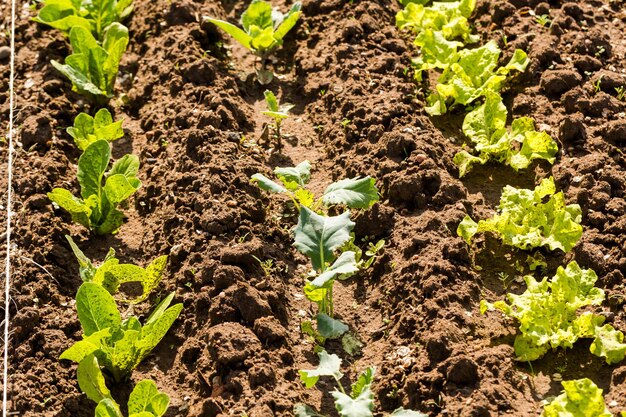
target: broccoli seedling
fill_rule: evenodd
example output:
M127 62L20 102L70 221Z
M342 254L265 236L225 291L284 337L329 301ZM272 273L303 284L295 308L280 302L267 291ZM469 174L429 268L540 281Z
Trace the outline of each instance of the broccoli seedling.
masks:
M275 95L270 90L265 90L264 95L268 110L261 113L265 115L271 117L274 121L273 127L274 131L274 136L276 139L276 148L278 149L282 148L282 140L281 125L283 120L289 117L288 112L295 106L288 103L280 104Z
M284 14L272 7L270 3L262 0L253 0L241 17L240 21L242 29L228 22L205 16L204 19L216 25L230 35L243 46L253 52L261 61L261 67L256 69L258 82L263 85L268 84L273 80L273 72L267 69L267 60L270 54L277 48L282 45L284 36L295 26L301 14L301 2L294 3L288 13Z

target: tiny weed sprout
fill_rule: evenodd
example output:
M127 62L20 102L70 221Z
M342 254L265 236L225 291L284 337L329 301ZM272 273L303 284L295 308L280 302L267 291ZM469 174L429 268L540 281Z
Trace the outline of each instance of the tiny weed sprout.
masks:
M67 128L67 132L74 140L79 149L83 151L91 144L99 140L105 140L111 142L124 136L122 125L122 120L114 122L109 111L103 108L98 111L93 117L86 113L80 113L74 120L74 125Z
M570 262L566 268L559 267L554 277L550 280L546 277L538 283L531 274L524 278L528 289L521 295L508 293L507 298L509 302L499 301L492 304L482 300L480 310L483 314L488 310L496 309L520 322L520 334L515 338L514 347L518 361L532 361L540 358L552 348L571 348L579 338L593 338L589 352L605 359L608 364L614 364L622 361L626 353L626 345L623 341L625 335L608 324L604 324L605 317L588 311L578 314L578 310L587 306L600 305L605 297L604 290L594 287L597 277L593 270L581 269L576 262Z
M65 63L61 64L55 60L51 61L52 65L72 82L72 90L92 98L101 105L114 96L114 87L121 58L126 49L129 40L127 28L119 23L113 23L104 31L102 46L98 43L90 31L80 26L73 27L70 32L70 42L72 49L72 54L65 59Z
M274 119L274 136L276 140L276 148L279 149L282 147L282 142L281 125L283 120L289 117L289 111L295 106L288 103L280 104L273 92L266 90L264 93L265 100L268 110L261 113Z
M97 357L92 354L86 357L79 365L77 370L79 387L86 396L97 404L95 411L95 417L124 417L124 416L118 404L113 398L105 382L105 378L101 370ZM129 417L162 417L168 409L170 400L168 395L159 391L155 383L150 380L141 380L134 388L129 397L127 405L128 413Z
M349 330L346 325L333 318L333 285L336 279L346 279L365 265L350 246L346 246L353 238L351 233L355 223L351 221L349 209L336 216L329 216L325 212L329 206L342 205L352 209L366 209L372 206L379 198L374 178L369 177L340 180L329 185L322 196L317 199L306 187L310 179L311 165L307 160L294 167L276 168L274 172L280 181L280 185L261 174L252 175L252 179L261 189L273 193L287 194L299 212L299 219L294 231L294 246L310 259L313 270L311 274L312 280L305 285L304 292L308 299L316 303L318 307L317 323L320 334L325 338L337 338ZM374 246L371 259L379 249ZM367 267L372 262L366 261Z
M375 374L375 367L370 367L360 374L357 380L352 384L349 393L343 386L341 382L343 375L341 371L341 360L336 354L328 354L325 350L321 350L318 354L320 361L319 366L314 370L299 370L301 379L306 388L311 388L316 385L320 377L333 377L338 388L330 392L334 400L336 410L341 417L373 417L374 403L374 394L371 387ZM325 417L310 406L299 403L294 406L294 416L299 417ZM389 414L389 417L426 417L426 415L416 411L400 408Z
M524 250L545 246L552 250L559 249L567 253L578 241L582 235L582 228L581 224L582 214L581 207L576 204L566 205L564 196L562 192L556 193L556 188L553 178L546 178L534 190L520 189L509 186L504 187L498 211L492 218L475 222L467 215L457 227L457 234L470 244L474 235L481 232L493 232L500 236L504 244L510 245ZM551 198L544 202L547 196Z
M110 161L111 155L110 144L104 140L100 140L89 145L79 159L77 176L81 189L81 197L76 197L68 190L61 188L54 188L48 195L51 201L71 214L72 220L92 230L98 234L115 233L123 223L123 213L115 208L136 192L141 185L140 180L136 177L139 167L139 161L137 157L132 155L126 155L115 162L109 171L105 173Z
M569 381L563 381L562 384L564 391L558 396L551 401L546 403L541 417L566 417L566 416L579 417L587 416L594 417L614 417L606 406L602 394L603 390L599 388L590 379L586 378ZM625 413L621 413L622 417L626 415Z
M614 89L617 95L618 100L623 101L625 101L624 100L626 96L626 88L623 86L621 86Z
M510 166L516 170L525 169L536 159L543 159L553 164L559 146L547 133L535 131L534 122L531 118L524 117L513 120L510 132L505 128L507 117L507 110L499 94L491 91L485 91L485 103L468 113L464 120L463 127L464 134L470 138L479 155L474 155L466 151L461 151L455 155L454 162L459 168L460 178L469 172L474 164L485 164L492 159Z
M542 15L536 16L535 19L536 23L543 27L547 25L550 25L552 21L551 20L549 15L548 14L544 14Z
M253 0L247 9L242 15L240 21L242 29L228 22L204 16L204 18L217 26L230 35L243 46L251 51L261 59L261 67L257 71L258 82L264 85L271 83L274 73L266 68L267 59L272 52L283 43L283 38L296 25L301 13L301 2L294 3L288 13L284 14L272 7L270 3L262 0Z
M48 25L67 33L74 27L81 27L91 32L98 40L102 40L104 32L113 23L120 22L128 16L133 11L132 0L42 0L44 6L33 20L40 23Z
M153 290L155 290L160 282L167 263L167 256L162 256L155 259L144 269L144 268L131 264L120 264L118 259L115 256L115 251L110 248L104 260L99 266L95 266L91 260L79 249L70 236L65 235L75 256L79 264L79 273L83 282L92 282L103 286L111 295L115 295L123 284L132 283L136 283L140 284L142 288L142 292L139 296L132 299L118 299L117 301L125 303L134 304L144 301Z
M169 307L174 296L173 292L156 307L143 326L136 317L131 316L123 320L113 297L104 287L93 282L86 282L81 285L76 296L76 306L83 333L83 339L77 342L61 354L60 359L73 361L80 364L92 356L97 357L99 362L110 374L117 383L123 381L132 371L152 350L163 338L182 310L182 304L177 304Z

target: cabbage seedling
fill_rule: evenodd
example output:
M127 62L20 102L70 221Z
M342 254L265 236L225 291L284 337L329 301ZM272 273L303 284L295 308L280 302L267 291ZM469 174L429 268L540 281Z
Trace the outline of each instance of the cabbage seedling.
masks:
M74 120L74 125L67 128L67 133L73 138L76 145L83 151L91 144L98 140L105 140L111 142L124 136L122 125L122 120L114 122L110 113L106 108L101 108L93 117L86 113L80 113Z
M95 413L95 417L124 417L118 404L113 398L109 390L106 385L98 360L95 355L88 355L78 366L77 373L79 386L82 392L86 394L88 398L97 403ZM129 417L162 417L167 410L170 400L168 395L159 391L155 383L150 380L141 380L134 388L129 397L127 405Z
M81 224L98 234L115 233L123 223L123 213L115 208L136 192L141 185L141 181L136 177L139 167L139 159L133 155L126 155L114 163L110 170L105 173L110 161L111 155L110 144L104 140L98 140L87 147L85 151L79 159L77 176L81 189L81 197L75 197L69 190L61 188L54 188L48 195L52 202L70 213L73 221Z
M124 380L132 371L152 350L160 342L180 313L183 307L180 303L169 307L174 296L173 292L156 307L143 326L135 316L131 316L123 320L113 297L105 288L98 284L91 282L81 284L76 296L76 306L83 333L83 339L77 342L61 354L60 359L67 359L81 364L93 354L117 382Z
M66 58L64 65L52 59L51 64L71 81L73 91L94 98L96 102L101 104L114 96L114 87L121 58L126 49L129 40L127 28L119 23L112 23L104 33L101 46L88 29L80 26L73 27L70 32L70 42L72 49L72 54Z
M375 367L368 367L351 386L350 393L345 389L340 381L343 376L341 369L341 360L336 354L329 354L323 349L318 355L320 359L319 366L314 370L299 370L301 379L306 388L312 388L318 381L320 377L332 376L338 388L330 392L334 400L335 407L341 417L373 417L374 403L374 394L371 387L375 374ZM294 406L294 416L299 417L325 417L306 404L299 403ZM416 411L400 408L389 414L389 417L428 417L424 414Z
M266 90L264 94L265 99L268 110L261 113L274 119L274 136L276 139L277 149L282 148L282 142L281 125L283 120L289 117L289 111L295 106L288 103L280 104L273 92Z
M79 249L70 236L66 235L68 241L73 252L79 263L79 273L83 282L92 282L103 286L112 296L116 293L122 284L134 282L140 284L142 288L142 294L135 298L131 299L118 299L118 301L132 304L136 304L145 300L148 296L159 284L167 263L167 256L164 255L153 260L145 269L141 267L131 264L120 264L118 259L115 256L115 251L111 247L104 260L99 266L95 266L93 262Z
M251 51L261 59L261 68L256 70L259 83L264 85L270 83L273 78L273 72L266 68L268 56L278 47L282 45L284 36L296 25L301 13L301 2L294 3L288 13L284 14L272 7L270 3L262 0L253 0L241 17L240 21L242 29L228 22L204 16L205 19L219 27L231 36L243 46Z

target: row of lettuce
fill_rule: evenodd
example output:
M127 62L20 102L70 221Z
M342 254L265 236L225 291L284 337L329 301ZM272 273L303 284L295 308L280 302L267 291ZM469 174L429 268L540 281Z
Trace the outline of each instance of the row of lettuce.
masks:
M34 20L60 30L69 37L72 52L62 63L52 60L51 64L71 81L73 91L83 95L99 108L94 114L80 113L67 131L81 151L76 175L80 189L80 196L75 196L68 189L54 188L48 195L53 204L69 212L73 220L97 234L116 233L123 223L124 215L118 208L142 186L137 176L139 169L139 157L128 154L118 159L111 165L111 142L124 136L121 120L114 121L110 111L105 107L113 96L120 62L129 42L128 29L120 22L132 12L132 0L59 1L45 0L44 5ZM159 303L142 325L137 316L121 313L118 304L132 306L145 301L150 293L157 288L167 263L167 256L158 257L145 268L131 264L121 264L112 249L98 267L79 249L70 236L66 237L79 263L79 271L82 282L76 294L76 308L82 331L82 338L62 353L59 359L77 362L77 383L84 394L96 403L95 417L123 417L122 409L111 394L106 382L121 383L128 381L132 372L151 352L163 338L182 310L182 304L171 305L175 293L170 294ZM137 383L130 394L126 408L130 417L162 417L167 411L170 400L168 395L160 391L152 380L146 379ZM131 299L125 298L119 291L121 286L128 283L141 284L143 294Z
M432 116L444 115L451 107L468 109L461 128L472 146L457 153L453 159L462 178L474 165L497 161L518 170L529 167L533 160L541 159L553 164L558 150L557 143L546 133L535 130L534 121L528 117L515 118L507 129L508 112L500 93L512 71L524 72L530 60L524 51L515 50L507 65L498 66L501 51L494 40L478 47L481 37L473 34L468 20L476 6L476 0L444 1L431 3L427 0L399 0L405 8L396 15L396 24L401 29L411 31L415 38L414 43L419 49L419 56L412 61L416 80L432 79L435 84L427 98L426 112ZM527 288L523 294L507 294L507 301L481 302L480 311L498 310L519 322L519 333L514 341L515 359L528 362L542 358L550 349L571 348L578 339L591 338L590 353L605 359L607 365L622 362L626 353L623 333L604 323L607 317L582 309L603 304L605 292L595 286L598 277L593 270L581 268L574 260L564 267L559 267L552 278L545 277L538 281L531 274L524 277ZM497 213L493 217L476 222L466 215L456 231L469 245L476 234L490 232L498 236L504 244L526 251L536 251L528 255L527 262L531 271L547 266L538 248L569 252L582 236L582 210L577 204L566 204L563 192L557 190L553 178L546 178L533 190L504 186ZM564 392L544 407L543 416L612 416L602 397L602 391L588 378L563 382Z

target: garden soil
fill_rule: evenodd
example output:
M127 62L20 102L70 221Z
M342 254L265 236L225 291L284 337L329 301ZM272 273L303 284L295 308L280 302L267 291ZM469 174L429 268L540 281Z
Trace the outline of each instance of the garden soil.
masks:
M110 102L116 117L124 119L125 136L113 144L114 158L132 152L140 157L142 187L124 210L128 217L117 235L93 236L52 205L45 194L57 186L79 191L75 176L79 152L65 130L79 112L96 110L49 64L71 52L63 34L29 20L36 14L30 4L19 0L16 33L16 121L13 210L9 410L20 416L93 417L94 404L78 391L75 365L58 359L61 352L81 337L73 298L81 282L77 263L63 235L70 234L90 258L101 261L111 246L121 261L145 266L158 255L169 254L168 266L159 290L133 311L145 318L154 302L173 290L185 309L164 340L131 376L134 382L150 377L172 398L167 417L291 416L294 403L305 402L333 416L330 380L307 391L299 380L298 370L317 366L312 341L300 332L300 322L312 319L315 309L302 295L308 261L292 247L290 231L296 221L293 208L280 196L269 196L248 180L257 171L270 176L273 167L312 161L312 189L320 191L333 180L364 175L375 176L383 198L373 208L356 214L358 244L385 239L384 252L368 270L336 285L336 313L363 344L360 353L349 356L336 341L325 347L343 358L346 385L368 366L376 366L377 417L404 405L432 416L539 416L543 400L561 392L560 380L588 377L605 390L606 402L613 414L626 409L626 363L610 366L589 353L589 341L580 341L573 349L557 350L530 364L515 361L512 345L517 330L514 322L497 313L479 314L479 300L499 301L508 292L522 293L526 253L502 246L493 236L480 237L470 248L454 231L465 214L482 219L494 213L504 184L530 188L552 175L569 202L582 205L584 236L569 254L543 252L548 262L543 276L572 260L597 272L608 299L600 309L612 325L626 333L626 106L616 90L626 85L626 1L479 0L472 21L483 41L496 40L503 50L503 63L518 47L528 52L531 62L526 72L512 78L503 94L511 117L530 116L561 145L555 165L539 163L520 173L494 163L478 168L461 180L452 159L466 141L461 132L463 108L432 119L423 110L429 85L412 82L410 60L416 53L409 35L396 30L394 19L400 7L395 0L304 0L302 17L272 61L277 76L267 88L295 106L283 127L284 147L273 152L261 138L269 118L262 115L264 88L254 81L254 59L217 28L203 21L204 15L236 21L248 1L137 0L129 21L130 43L122 62L118 84L119 97ZM0 59L0 119L8 120L8 58ZM9 5L2 6L0 47L8 45ZM122 404L133 386L129 381L111 388ZM0 188L4 205L7 176L1 175ZM540 25L535 16L549 16L552 24ZM0 147L6 170L7 143ZM273 2L286 10L286 1Z

